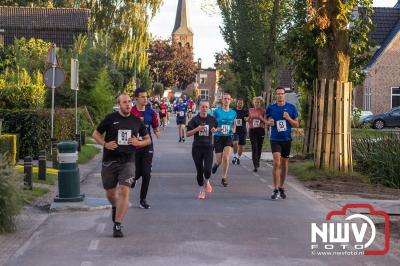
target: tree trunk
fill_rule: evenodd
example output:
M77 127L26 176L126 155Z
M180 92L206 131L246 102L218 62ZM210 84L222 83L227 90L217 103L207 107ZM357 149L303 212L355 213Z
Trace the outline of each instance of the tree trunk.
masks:
M316 132L314 146L315 167L319 168L331 168L345 172L352 171L351 152L352 154L351 139L350 117L351 109L351 92L352 84L348 83L350 62L350 43L347 25L343 25L343 22L338 20L338 16L340 12L340 2L335 0L318 0L318 4L317 8L324 14L330 23L329 28L325 30L326 38L326 43L323 47L318 49L318 81L314 82L316 83L314 94L315 99L314 112L319 115L316 121Z
M280 18L279 13L280 15L280 8L281 0L274 0L273 8L271 17L270 21L270 25L266 47L267 47L266 52L266 59L264 73L264 89L263 96L267 104L272 103L272 70L276 62L276 54L277 32L277 27Z

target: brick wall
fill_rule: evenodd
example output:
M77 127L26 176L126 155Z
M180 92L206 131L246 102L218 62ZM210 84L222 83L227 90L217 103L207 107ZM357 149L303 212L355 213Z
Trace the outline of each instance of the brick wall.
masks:
M384 52L378 59L376 63L368 69L368 73L363 85L363 87L357 87L354 92L354 101L356 106L363 109L364 93L364 89L369 87L372 89L371 104L371 111L375 114L386 112L391 109L391 87L400 87L400 34L399 32Z

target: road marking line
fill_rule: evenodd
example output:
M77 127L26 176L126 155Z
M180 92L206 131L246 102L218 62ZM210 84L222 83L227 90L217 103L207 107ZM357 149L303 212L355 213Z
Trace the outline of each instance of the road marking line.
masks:
M221 228L225 228L225 227L222 223L218 222L217 221L217 226Z
M256 173L253 173L254 176L258 177L260 176Z
M92 266L92 262L90 261L85 261L81 263L81 266Z
M99 244L99 240L91 240L88 248L88 251L93 251L97 250Z
M106 225L105 223L100 223L102 224L99 224L96 231L98 232L96 233L100 233L100 234L104 232Z
M268 185L269 188L273 190L274 188L272 185Z
M260 181L263 183L267 183L267 182L264 178L260 178Z

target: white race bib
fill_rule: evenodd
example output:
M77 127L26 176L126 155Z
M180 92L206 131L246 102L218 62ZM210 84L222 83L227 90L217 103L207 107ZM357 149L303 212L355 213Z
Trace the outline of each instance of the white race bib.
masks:
M132 131L130 130L118 130L118 145L128 145L128 139L131 138Z
M242 119L236 119L236 125L238 126L242 126Z
M201 131L199 131L199 136L207 136L208 138L209 134L209 125L203 125L206 127Z
M229 134L230 130L230 125L222 125L221 129L222 127L222 133L225 134Z
M253 119L253 127L259 127L260 125L260 120L258 119Z
M279 132L283 132L287 131L287 125L286 120L278 120L276 123L278 133Z
M165 114L166 110L165 109L161 109L161 113L164 114Z
M184 111L180 111L179 114L179 116L184 116Z

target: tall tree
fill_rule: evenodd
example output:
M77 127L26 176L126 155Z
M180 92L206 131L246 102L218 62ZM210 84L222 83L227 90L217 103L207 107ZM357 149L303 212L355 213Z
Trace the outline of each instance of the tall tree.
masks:
M192 48L186 46L182 46L169 40L154 40L152 43L148 52L149 54L149 63L151 72L154 80L163 84L165 88L170 88L175 86L181 90L185 90L188 85L195 81L196 75L198 70L193 58L193 53Z

